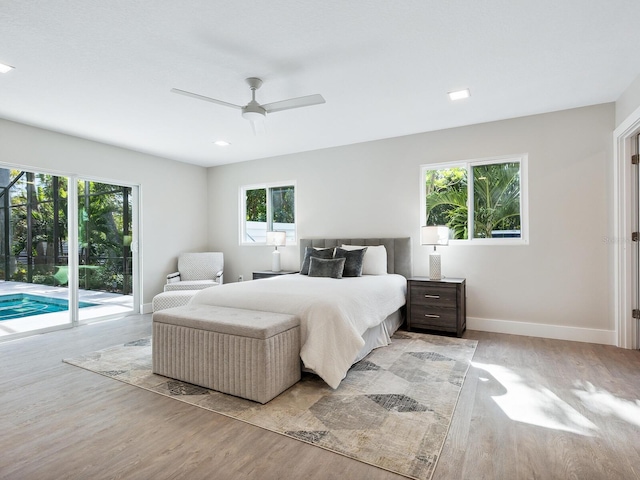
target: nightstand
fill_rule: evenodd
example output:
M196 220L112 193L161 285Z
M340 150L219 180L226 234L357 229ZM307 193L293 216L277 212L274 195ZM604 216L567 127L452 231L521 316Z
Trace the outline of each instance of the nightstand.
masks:
M269 271L254 271L253 274L253 280L268 278L281 275L293 274L300 273L297 271L280 271L276 272L268 270Z
M414 328L454 333L460 338L466 327L466 280L462 278L444 278L440 280L432 280L427 277L413 277L408 280L407 291L407 330L411 331Z

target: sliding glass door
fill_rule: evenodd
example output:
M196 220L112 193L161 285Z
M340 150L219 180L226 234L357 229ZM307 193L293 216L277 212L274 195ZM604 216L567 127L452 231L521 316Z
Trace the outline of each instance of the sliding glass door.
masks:
M133 311L133 257L131 248L133 236L133 199L131 187L78 179L77 186L78 232L78 250L79 312L79 321L85 321L98 316L113 315ZM83 307L87 302L100 305L99 309Z
M0 165L0 340L37 331L66 327L72 324L133 312L137 302L137 261L135 243L137 223L137 188L135 187L28 171Z
M68 182L65 177L0 167L0 337L67 325L73 320L69 314L69 297L67 285L68 253L67 188Z

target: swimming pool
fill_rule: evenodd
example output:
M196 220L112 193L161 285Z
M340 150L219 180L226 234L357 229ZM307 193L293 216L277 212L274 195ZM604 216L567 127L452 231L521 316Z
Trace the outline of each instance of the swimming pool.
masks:
M68 300L29 294L20 293L16 294L0 295L0 321L13 319L30 316L64 311L68 310ZM79 307L82 308L99 305L98 304L86 302L79 302Z

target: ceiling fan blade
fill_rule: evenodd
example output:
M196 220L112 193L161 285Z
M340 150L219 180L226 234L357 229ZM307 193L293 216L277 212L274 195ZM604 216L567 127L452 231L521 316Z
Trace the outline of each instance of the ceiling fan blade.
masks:
M224 106L238 109L242 109L242 106L237 105L227 102L215 99L197 94L190 92L174 88L172 87L171 92L187 96L201 100L207 101L213 103Z
M284 110L321 104L326 102L322 95L318 94L311 95L284 100L262 105L262 108L268 113L272 113Z
M266 134L266 127L264 121L265 120L251 120L250 122L253 133L256 136L262 135Z

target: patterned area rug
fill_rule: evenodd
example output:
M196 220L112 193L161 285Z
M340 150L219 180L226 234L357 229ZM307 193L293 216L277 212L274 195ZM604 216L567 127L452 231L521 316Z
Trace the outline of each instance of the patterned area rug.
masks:
M63 361L103 375L294 438L411 478L430 479L444 443L461 388L476 347L477 341L397 331L391 346L375 350L352 368L337 390L333 390L315 375L304 374L301 381L265 405L246 400L153 374L151 370L151 342L148 338Z

